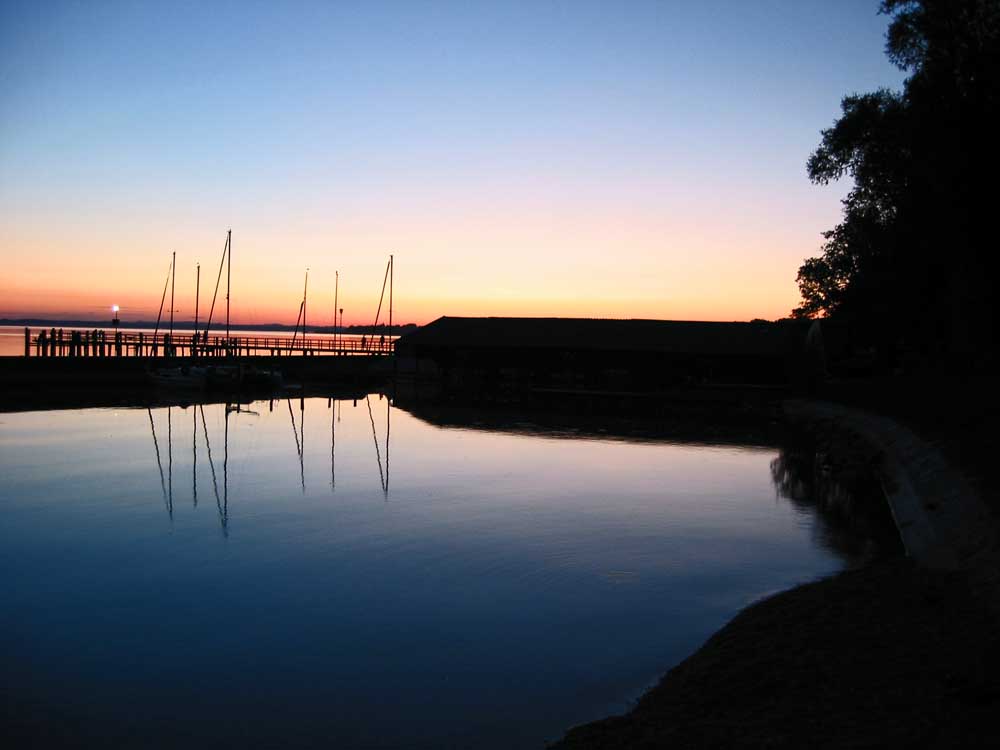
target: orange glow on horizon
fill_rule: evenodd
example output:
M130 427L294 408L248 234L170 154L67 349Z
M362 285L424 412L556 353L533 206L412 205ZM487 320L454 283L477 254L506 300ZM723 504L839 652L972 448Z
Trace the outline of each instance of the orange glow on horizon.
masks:
M768 306L748 307L748 301L734 298L658 300L654 299L596 299L592 302L568 298L543 300L510 298L468 299L455 298L423 299L408 295L394 302L393 321L397 324L415 323L423 325L443 315L474 317L542 317L631 318L716 321L747 320L754 318L776 319L787 316L798 300L794 288ZM63 289L17 294L4 290L0 318L40 318L109 321L115 313L99 300L108 298L109 294L92 294ZM233 304L231 310L232 322L239 325L294 324L298 310L297 300L291 312L289 306ZM334 324L332 291L325 290L322 294L310 293L306 320L310 326L328 326ZM137 295L121 295L118 314L122 321L154 321L159 307L151 307L146 299ZM349 313L345 302L344 325L369 325L374 321L378 294L358 312ZM195 319L193 296L179 300L175 305L175 319L187 321ZM213 317L214 325L225 320L224 299L217 302ZM205 324L211 300L203 300L199 312L200 323ZM387 303L379 318L381 324L388 321ZM169 316L169 298L164 306L163 320ZM46 304L43 299L59 299L59 304Z
M794 274L803 257L817 249L820 228L834 222L835 216L792 221L777 207L755 206L753 212L723 217L691 199L680 211L653 206L555 206L548 210L528 203L483 207L478 199L454 214L437 206L356 215L336 221L277 222L277 227L258 219L233 232L231 320L242 324L295 323L306 266L310 268L307 320L312 325L333 325L335 270L340 272L339 300L346 325L369 325L374 321L388 254L396 254L393 322L424 324L440 316L538 316L721 320L786 317L799 300ZM0 237L9 252L0 286L0 317L54 317L104 320L113 301L121 306L121 320L156 320L173 247L178 249L174 318L194 319L195 262L201 262L200 321L208 317L226 230L164 224L154 231L137 223L102 223L96 218L82 227L70 222L54 232L28 221ZM225 319L225 278L223 273L213 319ZM149 236L156 236L158 249L148 249ZM388 318L387 299L379 320ZM169 287L163 313L169 315Z

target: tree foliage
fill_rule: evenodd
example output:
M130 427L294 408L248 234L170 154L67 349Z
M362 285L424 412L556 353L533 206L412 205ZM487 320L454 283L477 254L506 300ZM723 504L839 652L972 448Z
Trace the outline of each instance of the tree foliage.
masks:
M945 348L961 347L962 338L992 336L995 312L990 285L995 261L992 220L995 189L990 188L998 176L998 95L1000 91L1000 0L883 0L879 10L890 16L886 52L891 61L909 74L902 92L883 90L845 97L840 118L821 134L821 142L806 164L810 179L820 185L848 176L854 183L844 202L842 223L826 234L821 256L804 261L797 276L803 304L792 313L798 316L838 315L884 323L891 317L900 338L918 339Z

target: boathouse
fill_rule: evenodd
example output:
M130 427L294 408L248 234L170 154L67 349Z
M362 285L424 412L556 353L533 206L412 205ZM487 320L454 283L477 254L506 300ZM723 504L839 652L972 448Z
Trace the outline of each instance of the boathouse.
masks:
M631 392L654 392L686 385L792 385L805 375L807 369L806 342L810 321L713 322L560 318L442 317L395 342L400 375L433 375L448 385L474 389L560 389Z

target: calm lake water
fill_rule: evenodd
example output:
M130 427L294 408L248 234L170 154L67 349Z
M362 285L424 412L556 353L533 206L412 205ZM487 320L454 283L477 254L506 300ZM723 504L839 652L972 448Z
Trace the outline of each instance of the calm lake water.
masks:
M218 404L197 407L100 409L0 414L0 625L8 714L23 726L45 727L53 744L66 737L147 747L540 748L574 724L622 711L664 671L688 655L740 608L764 595L844 567L809 503L785 501L771 476L778 449L587 438L520 425L513 430L438 427L373 396L355 402L314 399L254 403L235 413Z

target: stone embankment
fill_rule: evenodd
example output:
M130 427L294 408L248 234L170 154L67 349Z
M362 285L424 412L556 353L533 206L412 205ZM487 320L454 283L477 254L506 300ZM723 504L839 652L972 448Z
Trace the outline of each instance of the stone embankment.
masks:
M888 502L908 556L920 566L932 569L961 570L968 578L977 594L1000 614L1000 547L995 516L964 478L936 447L893 419L834 403L794 400L786 402L784 409L789 420L806 423L812 431L832 430L861 442L872 455Z
M893 419L832 403L794 400L785 403L785 415L794 422L807 422L812 430L834 429L863 442L874 458L885 494L908 555L919 564L929 567L951 569L974 566L993 551L996 541L991 515L986 506L936 448Z

